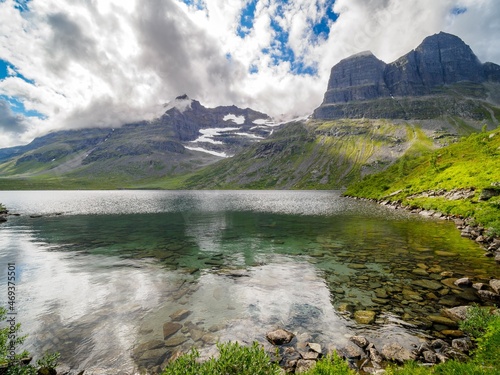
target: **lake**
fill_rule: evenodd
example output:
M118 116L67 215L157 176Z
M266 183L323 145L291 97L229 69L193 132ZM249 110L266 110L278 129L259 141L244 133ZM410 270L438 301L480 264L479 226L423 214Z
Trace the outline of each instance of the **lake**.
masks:
M280 326L294 332L299 340L317 342L329 349L340 348L352 334L363 334L378 346L395 341L409 347L448 328L430 322L426 317L439 314L440 309L478 301L473 289L454 288L450 280L468 275L477 283L499 276L497 267L473 241L462 238L452 222L425 218L402 211L341 197L337 191L5 191L0 193L0 200L11 212L21 214L0 225L1 301L7 302L7 264L16 264L16 318L28 336L24 347L36 355L50 350L61 352L61 362L73 369L86 369L86 373L136 373L139 368L156 368L178 351L185 352L196 345L205 357L214 354L216 341L260 342L267 347L265 333ZM370 310L376 313L375 322L362 324L353 319L353 311Z

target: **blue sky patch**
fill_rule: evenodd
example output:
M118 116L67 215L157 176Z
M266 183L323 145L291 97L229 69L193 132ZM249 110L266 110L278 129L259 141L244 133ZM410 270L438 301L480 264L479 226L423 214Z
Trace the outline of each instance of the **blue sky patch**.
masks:
M190 6L194 6L196 9L201 10L205 9L206 7L204 0L180 0L183 2L187 5Z
M330 32L330 25L335 22L339 18L339 14L334 13L333 6L336 0L329 0L326 5L326 9L325 13L321 19L319 23L312 25L313 35L314 33L314 38L313 43L319 39L327 39ZM319 5L316 6L319 8Z
M451 11L452 14L455 15L459 15L467 12L467 8L465 7L454 7Z
M240 18L240 22L237 29L237 32L240 37L243 38L250 33L252 28L253 28L253 24L255 16L255 11L258 0L250 0L242 11Z
M4 100L5 102L9 103L11 109L13 113L27 117L37 117L41 119L46 119L46 116L45 116L39 112L34 110L27 110L25 107L23 102L14 97L9 97L4 95L0 95L0 100Z

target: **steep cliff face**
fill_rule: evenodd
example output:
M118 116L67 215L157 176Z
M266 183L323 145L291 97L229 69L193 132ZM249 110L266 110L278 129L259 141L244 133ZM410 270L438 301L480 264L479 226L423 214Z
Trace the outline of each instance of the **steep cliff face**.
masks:
M387 65L368 51L343 60L333 67L323 103L314 113L315 118L333 119L341 117L348 113L350 117L378 117L399 118L403 112L404 117L429 118L425 113L412 113L409 108L403 108L400 100L404 98L441 95L440 99L425 106L433 108L432 115L455 115L449 112L449 105L446 109L439 107L443 96L449 96L441 90L457 84L467 83L481 85L487 81L500 83L500 66L492 63L481 63L468 45L456 36L442 32L426 38L416 49ZM469 91L463 93L457 85L458 90L454 90L453 107L461 107L464 102L469 109L471 107ZM478 109L466 110L473 113L488 113L489 109L483 110L480 103ZM371 103L361 106L355 102L372 101L382 98L385 102ZM353 108L348 108L351 103L355 104ZM392 104L388 98L395 100Z
M384 62L376 58L371 52L367 51L350 57L342 61L333 68L328 85L328 90L325 95L325 102L338 103L369 99L382 96L387 96L389 93L384 81L384 72L386 65Z

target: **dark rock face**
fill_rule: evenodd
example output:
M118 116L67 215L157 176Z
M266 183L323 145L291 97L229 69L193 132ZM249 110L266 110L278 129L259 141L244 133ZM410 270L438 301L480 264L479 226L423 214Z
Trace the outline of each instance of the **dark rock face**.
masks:
M418 97L436 94L443 87L463 82L481 84L486 81L500 82L500 66L492 63L482 64L475 55L469 46L456 36L442 32L431 36L427 37L418 47L390 64L386 64L377 58L370 52L364 52L350 57L341 61L332 68L327 90L322 104L314 113L315 118L361 117L365 116L397 118L405 118L408 109L397 100L406 97ZM362 101L370 101L377 99L393 99L394 103L387 103L377 104L375 108L370 108L368 113L363 112L360 108L346 108L345 103L349 104ZM388 104L390 108L384 112L380 112L380 107L385 108Z
M364 52L343 60L332 69L327 92L325 95L325 102L333 102L338 103L369 99L371 98L390 95L384 81L384 72L386 65L384 62L378 59L370 52Z

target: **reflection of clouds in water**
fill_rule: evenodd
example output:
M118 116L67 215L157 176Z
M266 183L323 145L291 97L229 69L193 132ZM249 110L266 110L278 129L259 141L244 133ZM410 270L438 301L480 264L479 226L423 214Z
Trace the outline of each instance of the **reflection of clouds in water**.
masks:
M329 291L324 282L317 274L314 266L306 262L293 262L284 257L276 257L270 264L253 268L242 276L237 277L221 274L208 274L201 276L198 282L199 288L190 301L194 312L193 319L205 320L206 325L215 324L222 318L229 326L221 333L221 341L236 340L243 342L262 341L265 337L266 332L277 327L282 327L295 331L306 332L311 334L324 332L342 338L350 332L346 321L338 316L331 305Z
M112 257L96 256L85 256L53 251L46 244L34 241L33 233L25 230L19 232L14 229L1 227L0 248L4 249L7 242L10 256L2 253L2 258L15 263L18 271L16 300L18 312L17 319L22 325L23 334L29 334L24 348L41 355L41 349L62 352L62 360L82 369L94 366L112 367L117 364L123 368L133 368L134 364L129 356L128 351L135 341L137 322L145 313L158 305L171 285L175 284L174 275L165 273L156 267L141 263L140 269L133 262ZM2 288L5 289L6 282L2 282ZM6 277L2 272L2 280Z

